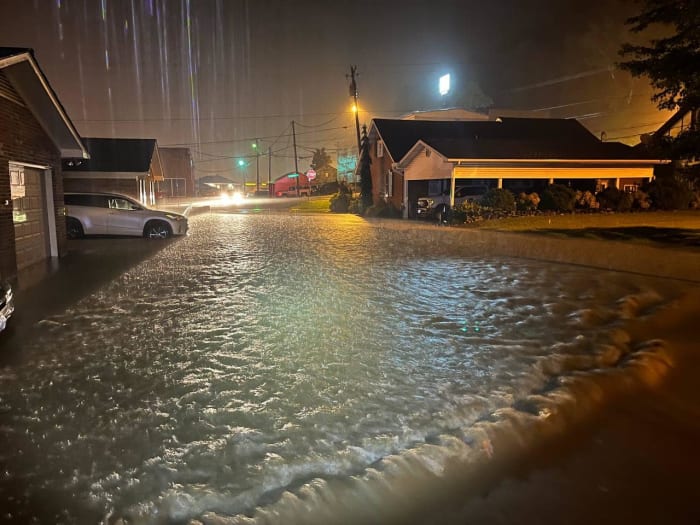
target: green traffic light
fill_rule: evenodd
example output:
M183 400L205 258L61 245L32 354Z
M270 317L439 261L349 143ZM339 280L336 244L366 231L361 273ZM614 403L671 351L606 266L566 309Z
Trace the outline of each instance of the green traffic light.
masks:
M241 159L239 159L238 162L238 164L240 167L244 166L245 162Z

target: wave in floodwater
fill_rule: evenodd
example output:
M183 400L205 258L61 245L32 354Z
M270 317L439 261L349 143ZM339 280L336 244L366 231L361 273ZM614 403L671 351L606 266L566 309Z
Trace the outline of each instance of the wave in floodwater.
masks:
M36 517L64 522L149 523L278 523L385 522L416 519L421 505L457 479L480 479L499 462L566 428L619 390L661 380L674 359L662 338L638 340L627 325L666 308L681 292L676 283L605 271L475 255L443 245L436 256L434 239L406 238L402 230L382 230L353 217L207 215L192 218L190 236L173 243L61 314L41 321L25 351L25 362L0 370L1 488L9 516L20 521Z

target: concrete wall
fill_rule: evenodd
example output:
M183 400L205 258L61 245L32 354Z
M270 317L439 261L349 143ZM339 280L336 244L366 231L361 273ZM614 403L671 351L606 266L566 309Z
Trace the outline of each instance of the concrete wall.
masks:
M65 255L67 248L64 213L63 186L60 157L60 153L29 109L16 101L0 96L0 277L8 279L14 278L17 273L17 264L15 252L15 239L12 212L9 171L9 162L33 164L51 167L56 230L59 257Z

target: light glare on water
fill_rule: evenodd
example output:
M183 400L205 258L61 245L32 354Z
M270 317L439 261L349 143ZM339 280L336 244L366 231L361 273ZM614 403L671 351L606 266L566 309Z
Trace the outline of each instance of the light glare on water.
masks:
M416 449L434 452L434 472L441 472L438 450L454 440L470 443L470 428L531 394L549 388L556 356L591 356L620 319L660 305L672 294L638 277L513 259L464 257L458 249L437 256L430 247L405 238L401 230L380 230L355 218L213 215L193 218L190 236L174 243L64 313L41 322L23 363L0 372L4 475L6 483L25 487L26 506L45 490L61 495L67 522L86 512L99 516L124 516L144 523L195 518L209 511L232 517L277 500L282 492L316 480L341 479L370 472L380 460ZM640 297L631 313L621 306L621 297Z

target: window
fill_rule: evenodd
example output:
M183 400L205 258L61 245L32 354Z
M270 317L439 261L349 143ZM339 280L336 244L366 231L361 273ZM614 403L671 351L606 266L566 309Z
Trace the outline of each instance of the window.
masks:
M623 191L629 193L633 193L637 191L638 189L638 185L636 184L626 184L624 185L623 186Z
M66 205L81 206L87 206L105 208L109 207L108 202L108 197L101 195L79 194L64 194L64 201Z
M383 157L384 151L383 141L377 141L376 145L377 149L376 154L377 157Z
M387 170L384 179L385 190L384 192L386 197L390 197L393 196L393 174L392 170Z
M126 210L130 210L134 209L134 204L129 201L125 199L121 198L115 198L109 198L109 208L114 209Z

